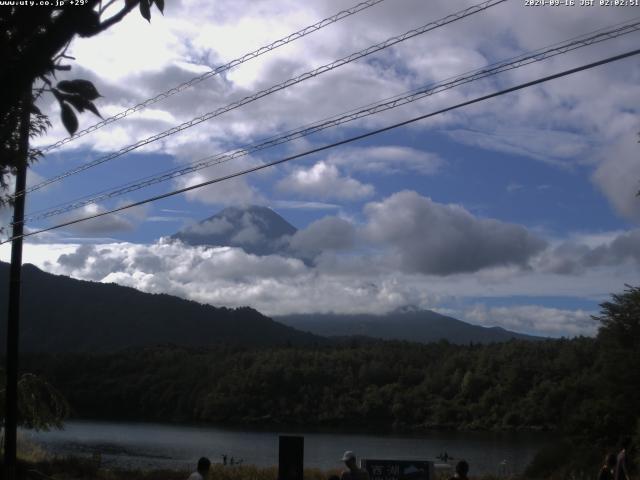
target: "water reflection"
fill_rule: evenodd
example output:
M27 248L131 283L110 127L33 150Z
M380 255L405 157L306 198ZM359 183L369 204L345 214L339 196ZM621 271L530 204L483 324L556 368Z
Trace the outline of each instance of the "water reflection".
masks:
M163 468L191 469L200 456L206 455L215 462L222 462L222 454L244 459L244 463L267 467L277 463L278 435L286 432L233 430L220 428L144 423L129 423L82 421L70 421L64 431L38 432L26 432L26 436L54 454L88 456L101 453L103 464L114 467L149 469ZM327 469L341 467L340 457L345 450L354 450L360 458L434 459L445 451L455 460L464 458L471 464L471 475L489 473L501 475L521 472L547 437L539 434L524 433L502 434L483 432L432 432L418 436L387 434L296 432L305 436L305 466Z

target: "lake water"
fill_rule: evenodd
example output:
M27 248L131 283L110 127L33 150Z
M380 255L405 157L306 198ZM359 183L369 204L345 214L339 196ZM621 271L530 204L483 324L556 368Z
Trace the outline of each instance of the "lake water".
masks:
M68 421L63 431L37 432L21 432L25 436L55 455L89 456L100 452L104 466L146 469L192 469L200 456L207 456L214 462L221 462L223 454L260 466L277 465L278 451L278 435L291 432L233 430L206 426L201 427L145 423L127 423L84 421ZM345 450L353 450L358 457L431 460L444 451L457 459L464 458L471 464L471 475L484 473L505 474L521 472L549 436L525 433L511 434L444 432L435 432L419 435L303 432L292 433L304 436L304 461L306 467L341 468L340 458Z

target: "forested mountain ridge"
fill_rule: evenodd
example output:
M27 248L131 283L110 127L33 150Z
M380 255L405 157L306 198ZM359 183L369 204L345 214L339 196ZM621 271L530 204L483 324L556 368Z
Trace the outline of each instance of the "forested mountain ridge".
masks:
M149 294L124 286L77 280L69 277L49 274L27 263L23 268L20 349L25 352L52 352L113 351L125 348L172 343L179 345L199 347L220 344L231 344L255 346L304 345L327 342L324 338L283 325L248 307L234 309L207 305L164 294ZM0 291L8 292L9 264L0 262ZM0 316L0 349L5 349L6 315ZM6 311L7 296L0 297L0 309Z
M509 331L499 327L486 327L474 325L428 310L400 310L382 315L358 314L309 314L289 315L274 317L275 320L297 329L324 336L339 337L356 335L389 340L403 340L424 343L434 342L444 339L456 344L503 342L513 339L526 340L541 340L542 338Z
M198 347L220 344L232 344L252 346L302 345L350 343L352 337L359 337L360 342L376 341L374 337L429 342L443 339L459 344L507 341L512 338L534 338L500 329L479 327L431 312L405 312L386 316L294 315L282 318L290 325L272 319L249 307L234 309L207 305L164 294L150 294L119 285L77 280L69 277L46 273L27 263L23 268L22 309L20 349L26 352L76 352L89 351L108 352L130 347L140 347L171 343L176 345ZM0 291L8 291L8 264L0 262ZM4 349L5 321L4 315L0 320L0 351ZM7 296L0 296L0 309L6 309ZM334 335L331 340L324 335Z

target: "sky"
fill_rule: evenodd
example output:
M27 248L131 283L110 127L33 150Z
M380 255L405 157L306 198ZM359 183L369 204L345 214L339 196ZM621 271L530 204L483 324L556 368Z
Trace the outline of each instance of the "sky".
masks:
M640 251L640 137L640 57L633 57L521 90L260 171L94 220L27 238L23 258L46 271L92 281L115 282L148 292L167 293L218 306L251 306L268 315L321 312L381 314L407 306L431 309L472 323L555 337L596 334L599 304L639 281ZM234 149L501 61L640 17L640 6L527 6L524 0L509 0L257 100L29 194L26 207L29 214ZM358 3L346 0L194 0L168 2L163 16L154 8L150 24L135 12L96 38L75 40L70 47L72 71L59 77L91 79L103 96L95 103L105 118ZM458 0L388 0L247 62L52 151L29 170L30 186L314 69L478 3ZM26 223L31 231L147 198L316 148L524 82L636 49L639 31L433 95L407 105L57 216ZM285 254L254 256L239 247L202 248L169 241L169 236L230 206L253 205L269 206L298 229L290 244L315 252L311 262ZM52 116L53 128L32 143L44 147L66 136L55 100L46 94L38 105ZM80 129L100 120L89 112L80 116ZM0 245L0 259L9 260L9 245ZM0 211L3 225L9 221L10 211Z

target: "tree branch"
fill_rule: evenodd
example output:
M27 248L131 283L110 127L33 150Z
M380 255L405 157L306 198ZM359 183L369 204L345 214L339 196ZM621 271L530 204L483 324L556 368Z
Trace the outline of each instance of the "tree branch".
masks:
M100 4L99 13L101 14L108 9L111 5L115 3L116 0L109 0L103 7L101 1Z
M113 25L120 22L124 17L140 3L140 0L128 1L126 6L119 12L108 19L100 23L99 27L94 31L91 36L95 35L109 28Z

